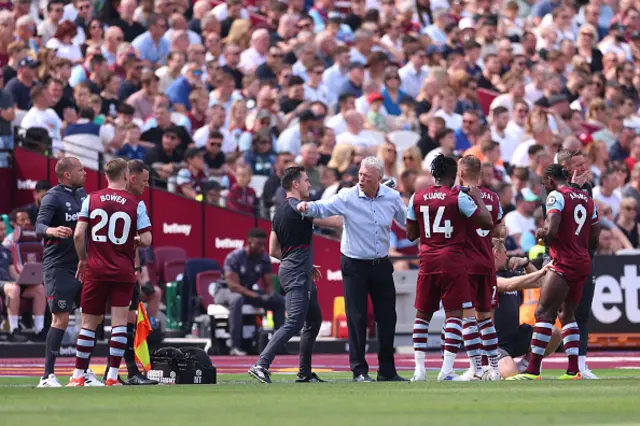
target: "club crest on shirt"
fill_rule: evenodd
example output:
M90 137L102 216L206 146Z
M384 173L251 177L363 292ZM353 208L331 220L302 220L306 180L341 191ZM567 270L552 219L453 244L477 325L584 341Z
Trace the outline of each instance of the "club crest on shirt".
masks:
M256 265L255 267L255 271L256 273L260 273L261 271L261 265Z
M66 300L58 300L58 302L57 303L60 309L65 309L66 307Z
M243 274L246 272L246 269L244 265L240 267L240 273Z

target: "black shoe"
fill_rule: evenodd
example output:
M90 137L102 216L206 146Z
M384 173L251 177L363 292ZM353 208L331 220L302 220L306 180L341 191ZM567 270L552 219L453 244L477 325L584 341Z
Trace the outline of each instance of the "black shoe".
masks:
M375 380L371 378L368 374L362 374L358 375L353 378L353 382L375 382Z
M269 370L263 367L258 365L255 365L248 370L249 375L250 375L262 383L272 383L270 378L270 374Z
M400 376L397 373L395 376L389 377L378 375L377 377L377 381L380 382L408 382L409 380Z
M33 342L45 342L46 340L47 334L44 329L38 333L34 334L29 340Z
M23 343L28 341L28 340L18 329L14 330L8 335L7 340L8 342L17 343Z
M126 385L157 385L160 383L159 382L148 378L142 374L139 373L127 379L124 383Z
M316 373L312 373L308 376L304 376L299 373L298 374L296 379L296 383L322 383L326 382L326 381L319 378Z

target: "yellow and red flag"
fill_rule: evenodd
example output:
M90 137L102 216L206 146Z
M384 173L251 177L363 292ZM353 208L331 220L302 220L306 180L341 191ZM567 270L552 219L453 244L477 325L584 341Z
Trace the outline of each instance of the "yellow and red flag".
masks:
M138 309L138 313L136 331L134 341L134 350L136 359L143 367L145 371L149 371L151 367L149 350L147 342L147 337L153 331L143 303L139 301Z

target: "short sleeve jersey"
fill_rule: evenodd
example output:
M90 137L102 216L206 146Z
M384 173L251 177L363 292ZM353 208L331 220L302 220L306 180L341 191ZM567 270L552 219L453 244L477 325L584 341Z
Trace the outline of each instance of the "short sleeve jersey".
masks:
M464 247L467 237L467 227L472 225L467 220L477 213L477 206L473 200L458 188L452 188L445 186L435 185L414 193L409 202L407 219L418 223L420 231L420 274L433 274L458 270L465 265Z
M84 201L78 220L89 223L88 261L86 275L87 279L112 282L131 283L136 283L134 267L135 255L135 238L138 233L143 233L151 230L151 224L145 204L134 195L125 190L107 188L90 194Z
M465 249L468 265L468 270L469 274L491 274L494 270L494 258L492 249L491 230L485 230L468 225L468 239L465 245ZM497 194L490 190L483 188L478 188L482 195L483 201L491 215L494 225L499 224L503 218L503 212Z

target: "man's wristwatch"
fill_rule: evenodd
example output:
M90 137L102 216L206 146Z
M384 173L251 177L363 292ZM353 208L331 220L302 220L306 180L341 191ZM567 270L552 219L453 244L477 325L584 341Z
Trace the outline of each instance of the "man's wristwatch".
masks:
M137 272L141 272L141 266L138 266L134 268L134 271Z

